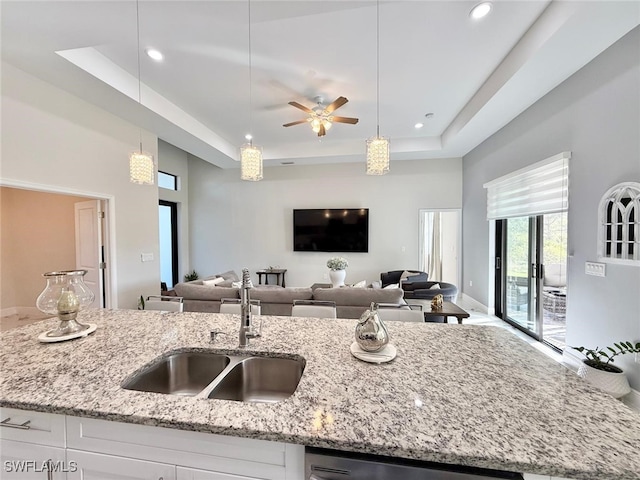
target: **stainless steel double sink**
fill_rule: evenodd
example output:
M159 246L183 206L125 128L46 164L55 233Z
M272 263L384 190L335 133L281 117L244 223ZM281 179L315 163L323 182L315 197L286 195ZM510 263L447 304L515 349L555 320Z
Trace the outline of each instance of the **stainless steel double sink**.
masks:
M203 351L177 351L168 353L154 360L135 373L122 384L122 388L130 390L188 396L201 396L205 398L250 402L273 403L286 399L294 393L300 381L306 362L303 357L279 357L232 355Z

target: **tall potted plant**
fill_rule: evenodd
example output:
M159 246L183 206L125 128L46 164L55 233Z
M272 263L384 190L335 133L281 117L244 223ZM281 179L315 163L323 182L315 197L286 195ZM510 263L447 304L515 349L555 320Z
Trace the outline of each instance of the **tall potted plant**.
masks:
M624 342L614 343L614 347L610 347L590 349L583 347L572 347L586 357L578 371L578 375L616 398L619 398L629 393L631 390L623 370L613 364L614 360L616 356L628 353L640 353L640 343Z
M327 262L327 266L330 270L329 274L333 288L344 286L344 282L346 275L346 270L345 270L348 266L348 262L345 258L341 257L331 257Z

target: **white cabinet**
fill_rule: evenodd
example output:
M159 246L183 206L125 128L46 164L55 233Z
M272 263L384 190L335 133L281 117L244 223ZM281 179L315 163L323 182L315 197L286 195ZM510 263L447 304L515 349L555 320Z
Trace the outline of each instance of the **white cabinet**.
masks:
M45 413L23 411L15 409L0 408L0 458L1 464L0 477L4 480L65 480L69 467L65 460L65 432L64 417Z
M69 463L73 462L77 467L74 471L68 473L67 480L176 480L176 466L166 464L102 454L86 452L69 449L67 453L67 459Z
M1 480L65 480L68 465L65 461L65 450L61 448L7 440L2 439L0 443L0 458L2 466L0 473Z
M240 476L224 473L189 468L177 467L177 480L255 480L255 477Z

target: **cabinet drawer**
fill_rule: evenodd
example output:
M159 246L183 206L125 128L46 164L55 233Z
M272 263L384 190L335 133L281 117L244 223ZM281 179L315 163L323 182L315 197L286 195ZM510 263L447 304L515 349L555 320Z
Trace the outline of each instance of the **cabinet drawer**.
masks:
M279 480L286 478L285 465L285 444L281 443L188 431L67 416L67 442L68 448L109 454L196 468L235 475L255 478Z
M64 415L36 412L7 408L0 408L0 430L0 438L10 440L60 447L65 447L65 424Z
M6 440L2 439L0 443L0 460L1 464L0 477L4 480L44 480L48 478L55 480L64 480L68 471L72 468L65 461L65 450L61 448ZM44 466L49 460L52 462Z
M175 466L162 463L151 462L120 457L72 450L67 450L68 461L73 463L76 467L73 472L68 472L67 480L102 480L106 479L117 480L175 480Z

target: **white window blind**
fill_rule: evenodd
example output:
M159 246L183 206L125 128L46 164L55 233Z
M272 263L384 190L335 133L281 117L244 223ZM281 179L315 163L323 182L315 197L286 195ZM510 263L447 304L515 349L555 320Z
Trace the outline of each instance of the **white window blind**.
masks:
M568 211L568 166L571 152L563 152L554 156L484 184L487 191L487 219L502 219Z

